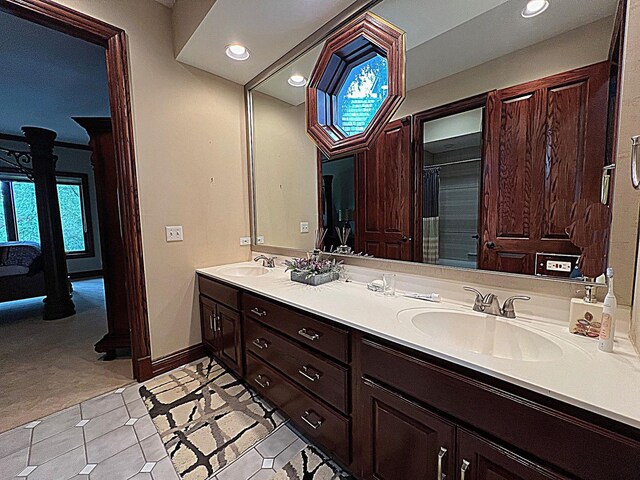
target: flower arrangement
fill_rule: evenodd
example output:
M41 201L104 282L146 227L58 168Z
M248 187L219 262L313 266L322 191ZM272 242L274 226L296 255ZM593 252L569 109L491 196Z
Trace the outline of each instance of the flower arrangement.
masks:
M307 277L328 273L338 273L342 272L344 268L342 262L338 262L334 259L316 260L304 258L295 258L283 262L286 267L286 271L293 271L301 273L305 273Z
M302 258L295 258L284 262L287 271L291 271L291 280L294 281L311 285L318 285L332 281L337 280L344 268L342 262L338 262L334 259L330 260L326 260Z

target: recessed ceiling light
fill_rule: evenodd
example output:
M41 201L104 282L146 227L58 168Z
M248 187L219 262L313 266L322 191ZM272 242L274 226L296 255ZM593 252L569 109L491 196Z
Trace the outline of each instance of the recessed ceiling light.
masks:
M531 18L536 16L544 12L550 5L549 0L529 0L526 5L522 12L522 16L525 18Z
M235 60L240 60L240 61L248 59L250 55L250 53L248 49L242 45L238 44L231 44L226 47L225 51L227 56Z
M306 86L307 82L307 79L302 75L298 74L294 74L289 77L288 82L291 86L298 87L302 87Z

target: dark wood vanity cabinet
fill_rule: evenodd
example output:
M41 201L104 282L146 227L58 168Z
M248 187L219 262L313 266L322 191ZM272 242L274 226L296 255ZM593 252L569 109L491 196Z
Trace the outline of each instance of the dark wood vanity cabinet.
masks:
M640 434L638 430L472 370L397 345L266 298L199 275L200 299L203 339L208 350L282 411L301 432L359 478L382 480L413 479L464 480L533 480L556 479L605 480L640 480Z
M209 352L218 358L228 367L240 375L244 374L244 365L242 347L242 335L241 316L239 312L239 306L240 292L232 287L199 276L201 328L203 343Z

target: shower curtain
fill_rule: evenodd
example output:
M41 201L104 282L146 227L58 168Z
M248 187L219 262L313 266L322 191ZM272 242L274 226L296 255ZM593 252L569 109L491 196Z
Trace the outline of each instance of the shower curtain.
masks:
M437 264L439 260L439 199L440 177L440 169L437 167L428 167L424 169L423 178L423 263Z

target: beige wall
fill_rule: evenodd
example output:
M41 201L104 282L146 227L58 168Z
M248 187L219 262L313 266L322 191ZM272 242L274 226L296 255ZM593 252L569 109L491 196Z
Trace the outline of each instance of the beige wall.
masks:
M602 61L607 60L613 25L613 16L603 19L491 61L408 92L405 100L394 117L398 118L493 90L504 88Z
M317 151L314 144L306 134L305 117L305 104L294 106L259 92L253 92L255 189L257 224L257 235L264 236L266 245L288 247L308 251L314 247L315 232L318 225L317 174ZM300 222L309 222L309 233L300 233Z
M628 0L628 13L626 29L619 136L614 204L613 212L615 229L612 233L611 261L614 265L633 264L632 260L636 255L640 191L633 190L630 180L630 159L631 149L630 136L640 135L640 0ZM633 312L630 336L640 353L640 275L636 273ZM640 257L636 257L636 272L640 267ZM616 276L620 275L618 269Z
M128 33L136 158L137 163L152 353L154 359L200 342L200 328L196 292L194 268L248 259L250 250L239 246L239 237L249 233L243 94L242 87L201 71L181 65L174 58L171 10L152 0L61 0L63 4L124 29ZM179 243L165 243L165 225L183 225L185 241Z

